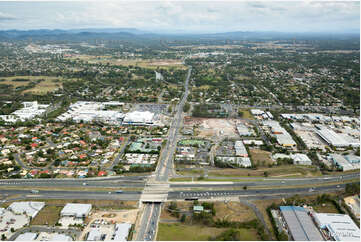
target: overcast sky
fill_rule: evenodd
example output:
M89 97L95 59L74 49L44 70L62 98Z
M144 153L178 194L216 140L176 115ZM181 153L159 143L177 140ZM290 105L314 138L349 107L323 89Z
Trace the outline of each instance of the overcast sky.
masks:
M22 2L0 2L0 29L38 29L42 28L51 29L102 28L135 28L143 30L159 32L165 31L170 32L181 32L194 33L240 31L269 31L292 32L359 32L360 24L360 6L359 1L330 2L320 1L215 1L131 1L103 1L42 1L34 2L30 1Z

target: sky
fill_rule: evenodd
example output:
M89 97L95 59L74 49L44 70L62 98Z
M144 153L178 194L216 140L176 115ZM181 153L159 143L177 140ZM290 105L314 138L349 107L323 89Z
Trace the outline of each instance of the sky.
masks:
M23 30L34 29L68 29L91 28L134 28L151 32L184 33L214 33L238 31L267 31L290 32L354 32L359 33L360 27L360 5L359 1L247 1L219 1L215 0L203 1L149 1L139 1L135 0L129 1L109 1L105 0L81 1L9 1L5 2L0 0L0 30L19 29Z

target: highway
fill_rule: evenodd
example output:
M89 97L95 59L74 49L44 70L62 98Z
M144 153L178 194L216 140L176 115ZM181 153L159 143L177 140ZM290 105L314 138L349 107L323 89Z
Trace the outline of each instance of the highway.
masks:
M236 179L233 181L222 181L223 177L216 177L208 176L213 180L219 179L219 182L215 181L209 182L204 181L202 182L197 181L193 182L168 182L171 189L190 188L205 188L220 187L235 188L243 186L255 187L260 186L266 186L270 187L277 186L312 185L323 183L332 182L344 182L360 178L360 173L350 173L348 174L318 177L300 178L274 178L252 177L227 177L227 179ZM146 179L150 176L119 176L117 177L91 178L79 179L0 179L0 187L19 187L17 186L33 188L52 187L56 188L79 187L84 188L88 187L95 188L118 188L123 187L131 189L135 189L144 188Z
M288 196L296 194L303 195L307 195L320 192L343 190L346 184L322 185L316 187L308 186L297 188L276 188L272 189L264 188L247 189L247 190L241 188L235 190L215 189L211 190L207 189L196 191L189 191L185 190L181 191L169 191L167 200L171 201L174 200L183 200L187 198L211 199L233 197L240 197L244 196L248 198L253 198L269 196ZM80 191L58 190L43 191L41 190L37 193L32 193L28 190L12 189L7 190L0 190L0 195L3 197L19 195L19 199L29 198L46 199L83 199L106 200L121 200L138 201L141 195L141 191L124 191L120 194L114 192L96 191ZM161 204L148 203L144 208L143 218L145 219L145 226L140 228L146 232L142 233L138 233L138 240L146 237L141 237L147 233L146 227L149 227L149 223L155 222L157 224L155 220L159 216ZM154 213L153 219L149 220L150 216L146 216L148 209L152 213Z

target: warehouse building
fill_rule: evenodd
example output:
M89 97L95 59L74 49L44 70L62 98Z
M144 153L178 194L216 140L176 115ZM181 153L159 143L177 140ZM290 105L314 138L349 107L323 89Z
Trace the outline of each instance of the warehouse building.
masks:
M236 152L236 156L244 157L248 157L248 153L245 146L244 145L242 141L236 141L234 147Z
M90 212L92 208L92 205L90 204L85 204L71 203L67 203L65 207L61 210L61 216L65 216L79 218L83 218L87 216Z
M236 127L238 132L240 136L252 136L254 135L254 131L255 130L251 129L242 123L238 123Z
M322 241L324 240L321 234L313 222L311 218L303 207L293 206L280 206L280 210L283 217L286 223L289 233L293 240L298 241Z
M21 234L14 240L17 241L35 241L36 237L37 239L37 234L35 233L27 232L22 234Z
M112 240L117 241L127 241L127 239L129 232L131 228L131 224L125 223L120 223L122 224L117 224L115 225L115 229L114 234Z
M316 129L316 133L329 145L331 145L335 147L346 147L350 145L344 138L332 130L327 128L323 126L318 126L318 129Z
M336 241L360 241L360 230L354 222L349 215L344 214L322 213L315 213L314 216L316 223L328 237Z
M333 164L339 168L340 170L345 171L357 169L361 168L359 163L354 163L350 162L343 156L339 154L332 154L329 156Z
M45 203L43 202L39 202L28 201L24 202L15 202L11 204L8 208L11 211L16 214L24 214L24 213L28 216L32 218L34 218L38 213L45 205Z

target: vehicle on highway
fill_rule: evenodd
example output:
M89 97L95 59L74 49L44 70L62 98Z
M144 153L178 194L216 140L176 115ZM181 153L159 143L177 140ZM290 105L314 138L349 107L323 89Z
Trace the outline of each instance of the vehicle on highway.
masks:
M84 183L81 184L84 186L88 185L88 184L84 182Z
M123 191L121 190L117 190L116 193L119 194L123 193Z
M31 190L31 193L35 194L40 192L38 191L40 190Z
M198 200L198 197L192 197L188 198L185 198L185 201L194 201Z

